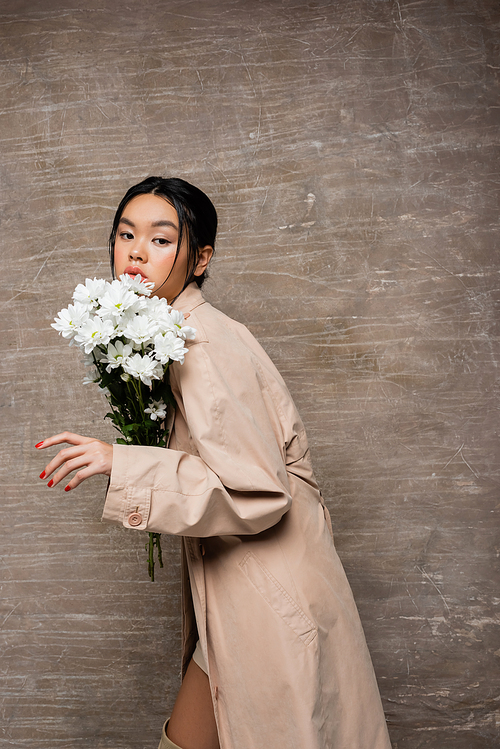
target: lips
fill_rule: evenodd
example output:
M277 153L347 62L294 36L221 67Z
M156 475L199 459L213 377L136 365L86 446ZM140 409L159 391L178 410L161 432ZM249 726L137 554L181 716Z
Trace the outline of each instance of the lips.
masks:
M139 275L145 280L147 280L147 277L144 273L139 267L135 266L129 266L125 268L124 273L132 277Z

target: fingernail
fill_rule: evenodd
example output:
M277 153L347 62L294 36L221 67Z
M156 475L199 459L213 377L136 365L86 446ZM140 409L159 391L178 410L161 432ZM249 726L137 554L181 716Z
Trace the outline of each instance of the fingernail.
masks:
M54 482L53 482L52 478L48 483L47 485L50 489L52 487Z
M40 479L44 479L46 475L46 472L44 471L42 471L39 477Z
M42 441L40 442L35 445L35 448L40 448L43 444L44 441Z
M67 492L71 490L71 488L68 484L68 486L66 486L64 490Z

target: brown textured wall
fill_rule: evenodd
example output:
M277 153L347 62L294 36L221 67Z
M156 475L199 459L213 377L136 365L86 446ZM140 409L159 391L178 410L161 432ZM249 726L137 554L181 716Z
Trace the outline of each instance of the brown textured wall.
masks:
M1 665L0 747L141 749L156 746L160 724L173 703L179 679L178 542L166 538L167 563L154 586L146 578L142 535L99 523L106 481L97 477L69 495L48 489L37 477L44 464L32 445L61 428L113 438L102 418L106 405L95 389L82 386L80 358L49 326L79 280L108 273L105 243L114 208L128 185L152 173L181 175L208 191L221 212L220 240L207 295L220 308L249 325L283 372L308 427L317 474L333 516L338 547L355 593L374 661L395 749L487 749L498 742L498 588L495 584L498 539L494 513L499 497L498 404L498 216L499 8L495 0L358 0L303 3L273 0L85 0L2 0L0 6L2 342Z

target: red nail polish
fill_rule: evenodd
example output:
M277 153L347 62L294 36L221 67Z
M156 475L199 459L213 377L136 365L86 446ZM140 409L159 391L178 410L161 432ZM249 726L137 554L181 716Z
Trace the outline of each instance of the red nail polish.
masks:
M39 477L40 479L44 479L46 475L46 472L44 471L42 471Z
M65 487L65 491L67 492L71 490L71 488L69 485Z
M43 444L44 441L42 441L40 442L35 445L35 448L40 448Z
M47 485L50 489L52 487L54 482L53 482L52 478L48 483Z

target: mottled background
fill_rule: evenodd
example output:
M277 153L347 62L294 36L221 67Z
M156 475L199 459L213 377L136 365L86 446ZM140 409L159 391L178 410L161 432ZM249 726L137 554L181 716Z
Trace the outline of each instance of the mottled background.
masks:
M0 0L2 331L1 676L0 747L155 749L162 721L171 708L179 683L179 548L177 539L165 539L167 561L154 586L147 579L143 535L100 523L106 480L97 476L73 493L47 489L37 476L46 463L33 444L64 428L113 440L115 435L102 418L107 406L97 390L83 385L80 355L50 328L51 318L68 302L75 284L88 276L109 276L105 243L114 209L128 186L150 174L183 176L206 190L220 210L220 237L207 295L218 307L250 326L285 376L308 428L316 471L333 518L338 548L356 597L372 654L395 749L489 749L499 742L498 697L500 644L496 614L500 596L495 580L498 550L494 511L499 501L498 398L498 276L499 6L497 0L362 0L303 2L274 0Z

